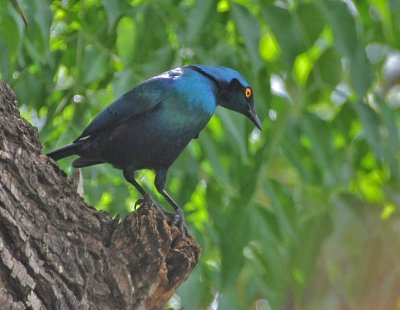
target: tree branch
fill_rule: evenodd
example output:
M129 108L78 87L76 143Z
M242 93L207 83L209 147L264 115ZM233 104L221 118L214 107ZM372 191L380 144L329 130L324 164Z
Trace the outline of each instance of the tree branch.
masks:
M174 216L155 205L144 205L130 214L121 222L112 219L105 213L88 206L77 193L72 181L57 167L56 163L42 153L37 130L20 117L14 93L6 84L0 82L0 308L33 309L162 309L177 288L189 275L198 261L202 249L189 234L182 240L177 228L171 225Z

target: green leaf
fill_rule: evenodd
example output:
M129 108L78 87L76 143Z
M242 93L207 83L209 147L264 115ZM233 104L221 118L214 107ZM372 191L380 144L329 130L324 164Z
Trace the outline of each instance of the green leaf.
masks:
M383 148L382 142L379 131L379 120L376 113L366 104L360 101L357 101L352 105L359 117L363 126L363 129L365 137L368 142L373 149L377 157L382 159L383 155L384 146Z
M310 140L312 150L314 159L319 166L319 170L322 174L323 180L323 184L326 186L332 186L335 182L335 171L333 166L332 168L332 140L331 133L327 124L320 120L315 116L311 114L304 114L304 120L302 123L302 128L304 132Z
M41 37L40 38L45 49L42 53L47 53L49 47L49 43L50 31L53 16L47 1L43 0L32 1L33 16L33 20L40 30Z
M231 283L235 283L241 271L244 261L243 251L245 246L249 241L249 237L244 233L250 225L249 220L249 215L246 211L246 205L237 205L233 204L231 207L237 210L231 214L229 221L225 220L225 225L222 226L220 233L230 237L225 239L221 243L221 271L222 289L225 290L231 287Z
M11 74L12 74L10 66L10 61L9 57L0 57L0 79L7 81L11 79ZM7 51L7 46L2 38L0 38L0 50L4 51L3 52L3 56Z
M0 29L0 37L3 41L5 44L10 58L16 57L15 56L20 39L20 35L18 26L14 18L10 15L5 12L1 11L0 12L0 22L2 26Z
M351 81L358 95L362 97L370 86L372 78L370 68L364 47L362 43L363 39L358 30L354 16L350 12L348 5L342 1L329 1L319 1L318 3L328 22L331 26L334 35L335 45L341 54L347 57L350 65Z
M318 1L317 3L321 9L325 17L332 29L334 36L335 41L335 45L342 54L350 59L353 59L359 45L359 39L357 35L356 26L353 16L352 16L346 3L341 1L335 1L329 0L327 1Z
M119 20L117 28L117 50L125 66L130 66L134 60L135 55L136 41L136 27L132 19L128 17L124 17Z
M381 115L384 126L381 130L384 130L385 141L387 151L386 152L386 159L390 168L390 173L392 178L399 182L400 182L400 167L398 163L398 153L400 145L399 131L396 122L396 113L387 104L380 95L376 95L376 101L382 114Z
M271 29L280 45L281 50L283 59L290 70L296 57L307 49L302 39L302 35L296 24L293 21L291 15L287 9L268 4L262 7L262 11L263 15Z
M212 140L212 138L208 135L207 131L203 131L199 137L199 141L203 149L205 156L210 163L215 173L216 178L218 179L225 188L226 191L231 194L234 192L234 188L231 183L228 175L226 171L222 165L219 154L218 155L219 150L217 146Z
M28 25L27 20L24 13L19 4L17 0L11 0L11 2L17 12L21 17L21 18L23 21L26 27Z
M196 1L190 13L187 17L187 26L188 28L186 34L189 42L191 42L199 39L198 37L201 32L205 29L209 20L210 16L215 8L215 1L211 0L204 0L200 1Z
M83 64L81 73L84 84L89 84L93 82L102 78L106 74L107 68L107 64L109 59L107 51L100 51L92 47L89 47L85 49L83 60Z
M103 6L105 7L108 18L108 31L110 32L114 27L118 19L126 13L129 9L129 5L127 1L121 0L103 0Z
M314 3L310 2L301 2L297 7L295 12L296 12L299 18L298 26L303 33L304 41L305 45L309 48L313 45L321 33L325 25L325 21L320 11Z
M321 78L322 82L332 90L335 88L341 79L342 75L342 68L341 59L337 53L331 48L329 48L322 54L315 64L313 69L314 73L314 78L317 79Z
M264 183L264 190L266 194L271 202L272 208L275 215L279 224L281 233L284 240L290 239L295 237L294 224L294 218L296 215L293 209L293 202L287 197L283 194L284 190L280 185L275 182L271 180L266 180Z
M350 61L350 65L351 81L359 97L362 98L371 86L372 78L371 68L367 58L365 50L361 48L355 52L354 58Z
M262 59L266 61L273 62L278 58L280 52L280 48L274 36L270 33L265 33L262 37L260 41L260 55Z
M333 224L329 214L323 213L308 218L302 223L298 237L299 242L297 245L296 253L293 254L293 266L302 272L303 280L296 283L300 286L304 288L313 275L316 268L317 259L321 250L321 247L326 238L330 235L333 229ZM300 291L298 291L299 296Z
M259 26L257 20L253 14L249 10L243 6L232 2L231 5L231 9L232 17L245 43L246 47L249 52L251 60L253 65L258 69L261 64L258 51L260 35Z
M244 126L240 126L235 120L237 119L230 114L232 113L219 108L218 115L221 119L224 126L227 132L224 134L232 138L227 140L233 145L239 149L240 155L244 162L247 158L247 153L245 136L244 131ZM241 118L243 116L237 115Z

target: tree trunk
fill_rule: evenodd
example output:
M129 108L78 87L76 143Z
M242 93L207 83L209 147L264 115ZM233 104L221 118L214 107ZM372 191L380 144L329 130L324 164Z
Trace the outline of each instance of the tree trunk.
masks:
M197 263L201 250L196 241L189 235L182 239L178 228L170 225L173 215L154 205L145 204L120 222L112 219L105 213L88 206L78 194L72 181L57 167L56 163L42 153L37 130L20 117L15 96L7 85L0 81L0 309L162 309L178 287L189 275Z

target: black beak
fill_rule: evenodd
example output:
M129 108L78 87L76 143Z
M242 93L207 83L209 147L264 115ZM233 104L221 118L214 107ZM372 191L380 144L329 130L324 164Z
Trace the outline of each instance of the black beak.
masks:
M250 107L249 110L249 116L250 120L254 123L259 130L262 131L262 126L261 122L254 109Z

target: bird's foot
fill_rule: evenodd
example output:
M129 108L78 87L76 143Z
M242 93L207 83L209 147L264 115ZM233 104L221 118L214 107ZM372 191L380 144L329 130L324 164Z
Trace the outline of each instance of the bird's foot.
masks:
M182 209L178 209L171 224L172 225L178 227L178 228L181 233L180 239L182 239L186 236L187 232L185 225L184 225L185 223L183 211Z
M134 208L136 211L137 206L142 206L143 204L147 204L154 205L155 203L155 202L152 197L148 194L146 193L143 197L143 198L138 199L135 203Z

